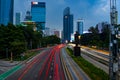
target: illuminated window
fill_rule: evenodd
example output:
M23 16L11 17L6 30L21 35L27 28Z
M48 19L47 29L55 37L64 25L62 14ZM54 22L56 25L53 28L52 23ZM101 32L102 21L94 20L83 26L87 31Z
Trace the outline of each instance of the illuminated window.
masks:
M65 18L68 18L66 15Z
M34 4L38 4L38 2L31 2Z

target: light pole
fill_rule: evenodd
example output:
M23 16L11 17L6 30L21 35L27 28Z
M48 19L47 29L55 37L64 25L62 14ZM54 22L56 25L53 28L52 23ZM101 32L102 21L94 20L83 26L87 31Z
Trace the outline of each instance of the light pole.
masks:
M81 37L79 34L78 38L79 40L79 44L80 46L80 41Z
M118 71L118 63L119 59L118 50L118 41L116 36L118 32L117 23L117 15L118 13L116 9L116 0L110 0L110 16L111 20L110 31L110 53L109 58L110 56L109 61L110 61L109 66L109 74L110 80L119 80Z
M11 50L11 57L10 61L13 62L13 54Z
M81 56L81 50L79 46L78 46L80 38L80 36L78 32L76 32L74 36L75 36L75 44L76 44L74 48L74 55L77 56Z

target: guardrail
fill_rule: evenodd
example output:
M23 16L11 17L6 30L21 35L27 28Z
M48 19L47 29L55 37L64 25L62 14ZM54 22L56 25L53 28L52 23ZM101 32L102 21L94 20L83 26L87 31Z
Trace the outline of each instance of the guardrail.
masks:
M109 60L102 58L102 57L91 54L89 52L81 50L81 54L82 53L90 57L95 60L96 60L101 63L107 66L109 66Z

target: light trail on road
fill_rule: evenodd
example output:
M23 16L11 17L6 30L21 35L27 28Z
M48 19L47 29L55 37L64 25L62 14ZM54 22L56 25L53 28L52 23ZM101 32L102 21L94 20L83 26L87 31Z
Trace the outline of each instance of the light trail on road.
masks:
M59 45L55 46L46 50L38 55L36 56L32 59L25 63L21 65L23 67L17 71L6 78L5 80L66 80L65 77L62 65L61 66L60 53L60 49L65 45Z

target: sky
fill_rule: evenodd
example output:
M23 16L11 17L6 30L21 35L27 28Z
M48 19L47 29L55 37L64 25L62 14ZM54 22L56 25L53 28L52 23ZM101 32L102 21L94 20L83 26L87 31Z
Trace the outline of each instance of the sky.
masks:
M22 15L21 21L25 20L24 19L25 14L27 10L30 10L31 5L31 1L47 2L46 3L46 27L49 27L51 29L62 30L63 28L63 12L66 7L70 7L70 11L72 15L73 13L74 19L74 31L76 31L76 25L77 19L84 19L84 31L86 31L90 28L88 27L94 26L99 23L105 21L110 22L110 8L109 3L110 5L110 0L13 0L15 1L14 10L14 16L16 12L20 12ZM117 2L118 18L118 22L120 25L120 0L116 0ZM15 19L15 16L14 17Z

